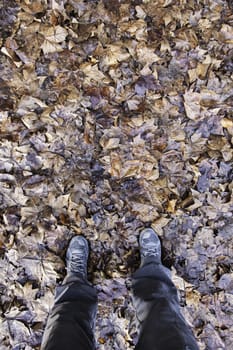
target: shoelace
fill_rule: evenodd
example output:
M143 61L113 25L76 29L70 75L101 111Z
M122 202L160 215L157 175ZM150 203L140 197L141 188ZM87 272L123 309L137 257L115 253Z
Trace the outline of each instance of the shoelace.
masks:
M159 250L158 252L157 246L153 246L146 248L146 250L145 250L143 255L146 256L150 255L157 256L159 255Z
M76 252L72 254L70 262L70 267L71 271L78 272L82 272L80 273L85 274L85 265L83 257L83 254L80 252Z

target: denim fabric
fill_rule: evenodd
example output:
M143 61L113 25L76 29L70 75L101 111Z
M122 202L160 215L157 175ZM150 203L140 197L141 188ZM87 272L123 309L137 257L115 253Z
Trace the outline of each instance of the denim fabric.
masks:
M199 350L198 346L191 330L185 321L181 313L176 288L172 282L169 275L169 270L162 265L151 260L139 269L133 276L133 302L135 306L140 327L140 335L135 350Z
M77 278L79 279L73 278L66 279L65 284L57 287L55 298L55 304L50 313L42 340L41 350L95 350L95 344L94 331L97 306L97 295L95 290L87 281Z
M138 342L134 350L199 350L198 346L191 330L185 321L181 313L176 289L170 278L170 272L162 265L153 261L153 259L148 259L143 266L138 269L133 276L132 282L133 288L133 301L135 306L140 327L140 332ZM94 330L97 306L97 297L96 292L89 282L76 275L69 275L65 278L63 285L56 287L55 304L48 319L42 342L41 350L95 350Z

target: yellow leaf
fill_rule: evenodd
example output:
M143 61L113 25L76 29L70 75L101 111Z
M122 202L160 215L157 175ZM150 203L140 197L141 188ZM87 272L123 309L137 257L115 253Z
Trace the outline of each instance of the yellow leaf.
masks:
M122 167L121 160L118 154L116 153L111 153L111 158L110 163L111 161L111 166L109 170L109 173L112 175L110 176L119 177L120 175L121 169Z
M52 53L56 52L60 52L63 51L63 47L62 49L61 45L54 43L49 42L51 41L45 40L41 47L41 50L42 48L44 54Z
M197 67L197 72L198 78L202 80L206 79L206 78L210 64L205 64L199 63Z
M221 123L222 127L227 128L225 129L232 128L233 126L233 121L227 118L223 118L221 121Z
M50 27L43 33L44 35L46 40L50 41L52 43L60 43L64 41L65 40L68 33L66 29L60 26L55 26L57 27Z
M150 65L153 63L160 61L161 59L157 54L156 56L155 51L153 48L149 48L145 43L139 43L136 50L139 62L143 64Z
M45 38L45 40L41 47L44 53L45 54L64 51L60 43L64 42L68 33L66 29L58 25L59 26L53 27L48 27L42 28L40 32Z
M106 340L105 339L100 337L99 339L98 337L98 342L101 344L105 344L106 342Z
M195 92L189 91L188 91L184 94L184 98L185 102L184 104L187 117L192 120L198 120L200 115L200 94Z
M102 82L103 83L108 82L107 78L99 69L97 64L94 65L87 62L85 62L80 66L80 70L85 74L85 82L86 84L90 84L94 81L98 82L98 83Z
M198 76L197 71L197 69L196 68L188 70L189 79L190 83L193 83L196 79L197 81Z
M113 66L117 65L121 62L126 60L129 59L130 55L122 46L118 45L108 45L106 50L103 53L104 55L102 59L102 63L107 66Z
M137 17L143 19L146 17L146 14L142 8L143 7L137 6L135 7L136 11Z
M102 142L101 145L104 149L113 149L118 148L120 141L120 139L118 138L112 138L108 139L106 142Z
M138 175L140 169L142 164L141 163L139 160L129 160L124 163L124 166L122 170L121 168L121 177L129 177Z
M133 202L132 205L132 211L137 215L137 219L138 218L144 222L152 221L156 220L159 216L159 214L154 206L140 203L136 202Z
M174 213L175 212L175 208L177 200L175 199L171 200L170 200L168 204L167 211L171 213Z
M233 44L233 27L229 25L225 24L224 24L221 29L219 36L219 37L221 41L227 44Z

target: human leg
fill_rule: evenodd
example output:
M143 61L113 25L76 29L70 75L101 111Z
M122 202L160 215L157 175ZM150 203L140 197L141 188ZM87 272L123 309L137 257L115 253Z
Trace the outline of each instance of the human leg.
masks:
M87 245L83 237L76 236L71 242L67 254L67 267L68 273L62 285L56 288L55 302L48 319L42 341L41 350L91 350L95 349L94 330L97 305L97 295L95 290L91 284L86 280L86 265L88 254Z
M144 230L139 237L143 237L143 232L147 231L148 244L141 243L141 247L142 265L133 276L133 299L137 314L137 316L140 326L140 335L135 350L198 350L198 346L191 330L185 321L181 313L176 289L169 276L169 270L164 267L161 263L161 252L160 243L157 236L154 238L155 233L151 230ZM150 239L154 240L154 246L150 244ZM147 249L147 244L149 249Z

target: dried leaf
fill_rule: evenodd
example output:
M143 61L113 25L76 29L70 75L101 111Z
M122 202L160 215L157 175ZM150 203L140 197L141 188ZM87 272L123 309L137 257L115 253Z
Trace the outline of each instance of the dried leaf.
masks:
M141 228L151 226L159 233L163 247L163 262L172 268L172 277L180 292L182 312L194 331L200 349L233 349L232 287L232 164L233 154L232 93L233 53L232 48L231 1L209 1L207 10L203 8L203 2L163 0L123 1L108 0L90 1L30 1L0 0L1 60L0 99L0 280L2 313L0 317L0 341L2 350L39 348L48 313L52 305L55 286L65 275L65 252L72 235L83 234L90 242L89 270L99 291L99 309L96 325L96 336L98 349L135 349L138 333L134 322L129 322L136 313L130 302L128 278L140 264L138 252L138 236Z

